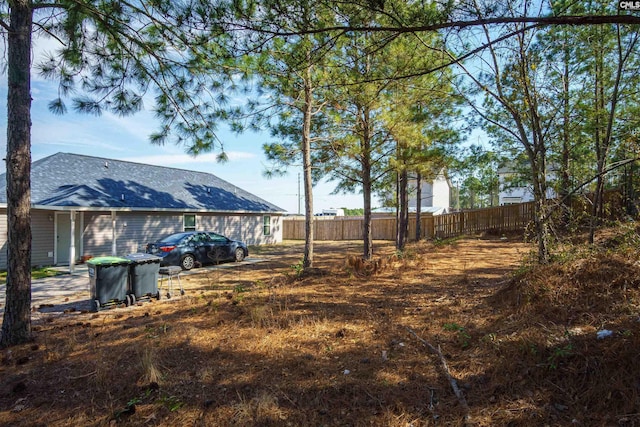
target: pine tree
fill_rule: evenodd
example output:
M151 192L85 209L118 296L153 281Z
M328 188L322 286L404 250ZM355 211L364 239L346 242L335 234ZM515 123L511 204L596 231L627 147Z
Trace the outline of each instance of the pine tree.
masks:
M31 157L30 82L32 47L32 35L36 30L41 37L50 37L61 46L34 67L46 77L58 81L60 97L50 102L50 110L60 114L66 112L68 97L75 111L96 114L108 110L121 115L133 114L141 109L146 98L151 98L162 128L150 138L153 143L164 143L170 141L185 145L188 151L194 154L222 147L216 137L215 126L224 112L220 105L224 100L224 80L219 80L221 65L227 57L224 45L225 35L217 23L219 9L210 1L175 2L168 0L141 1L132 3L117 1L64 0L38 3L27 0L13 0L0 5L0 26L5 29L8 49L7 207L8 235L8 264L6 302L0 341L0 347L29 341L31 333L30 309L31 297L31 250L30 177Z

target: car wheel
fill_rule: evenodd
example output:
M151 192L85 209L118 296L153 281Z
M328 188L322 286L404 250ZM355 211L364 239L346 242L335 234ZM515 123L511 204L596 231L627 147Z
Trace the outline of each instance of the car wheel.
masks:
M193 268L195 264L195 258L194 256L190 254L186 254L182 259L181 264L181 268L184 270L189 270Z
M244 260L245 256L244 254L244 250L241 248L237 248L235 251L235 260L236 262L240 262Z

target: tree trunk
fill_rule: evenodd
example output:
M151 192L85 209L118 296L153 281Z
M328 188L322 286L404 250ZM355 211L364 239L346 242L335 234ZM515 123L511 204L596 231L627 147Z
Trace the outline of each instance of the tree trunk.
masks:
M371 189L370 166L369 166L368 170L363 169L364 174L363 187L364 218L363 229L363 259L371 259L373 253L372 234L372 229L371 194Z
M10 30L8 34L8 74L6 174L7 180L7 236L8 256L6 294L6 301L0 341L0 347L23 343L31 339L31 217L30 172L31 164L30 141L31 118L30 73L32 17L31 2L27 0L16 0L11 3L10 18Z
M602 88L604 84L602 73L603 66L602 51L600 50L596 52L595 71L594 100L595 111L595 132L594 134L597 165L597 174L598 172L596 187L593 197L592 209L590 222L589 243L593 245L595 237L595 231L598 224L598 215L600 200L600 193L603 177L599 174L602 172L604 164L603 159L603 147L602 117L604 109L604 101L601 96L603 93Z
M395 202L394 200L395 208L395 242L396 248L398 248L399 242L400 229L401 217L401 183L400 172L396 170L395 173ZM395 150L397 151L397 155L399 158L399 150Z
M416 234L415 236L416 242L420 241L422 236L421 223L421 203L422 193L421 189L422 183L421 174L417 172L416 179L416 186L417 184L416 193Z
M397 227L396 245L396 249L400 250L400 251L404 249L406 242L406 237L408 233L408 174L406 169L403 165L403 169L398 174L399 187L398 198L399 203Z
M371 259L373 254L372 233L371 197L372 189L371 171L372 167L371 162L371 140L370 117L370 111L365 107L362 112L361 122L362 130L362 140L363 144L361 164L362 168L363 199L364 209L363 240L363 258L366 260Z
M314 253L313 249L314 243L314 231L313 194L312 170L311 159L311 145L310 141L311 135L311 123L313 95L311 85L311 66L307 66L307 71L304 90L305 102L303 116L302 151L303 161L304 188L305 202L305 244L303 260L303 269L306 270L313 267L313 263Z
M550 219L548 215L549 209L548 202L546 198L546 191L547 187L546 180L546 155L544 150L541 148L538 158L530 159L532 171L535 208L534 215L534 224L538 246L538 262L541 264L547 264L550 258L549 238L550 240L549 227Z
M538 242L538 260L539 264L548 264L550 259L549 238L549 222L547 218L548 207L545 198L536 200L535 220L534 220L537 231L536 233Z

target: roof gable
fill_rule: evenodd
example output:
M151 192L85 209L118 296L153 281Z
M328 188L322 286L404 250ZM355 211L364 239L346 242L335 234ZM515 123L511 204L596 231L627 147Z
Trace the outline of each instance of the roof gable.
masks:
M164 209L253 212L284 212L282 209L212 174L200 172L66 153L58 153L32 163L31 175L32 187L32 204L37 206L70 207L134 208L156 210ZM0 202L6 203L6 177L4 173L0 183L3 188L0 194Z

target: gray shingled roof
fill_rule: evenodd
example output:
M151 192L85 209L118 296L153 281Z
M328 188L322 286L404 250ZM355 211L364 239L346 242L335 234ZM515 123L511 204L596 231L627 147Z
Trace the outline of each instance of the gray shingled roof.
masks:
M68 207L137 208L153 210L164 209L252 212L284 212L284 210L211 174L186 170L66 153L58 153L32 163L32 204L37 206ZM4 173L0 178L0 203L6 203L6 177Z

